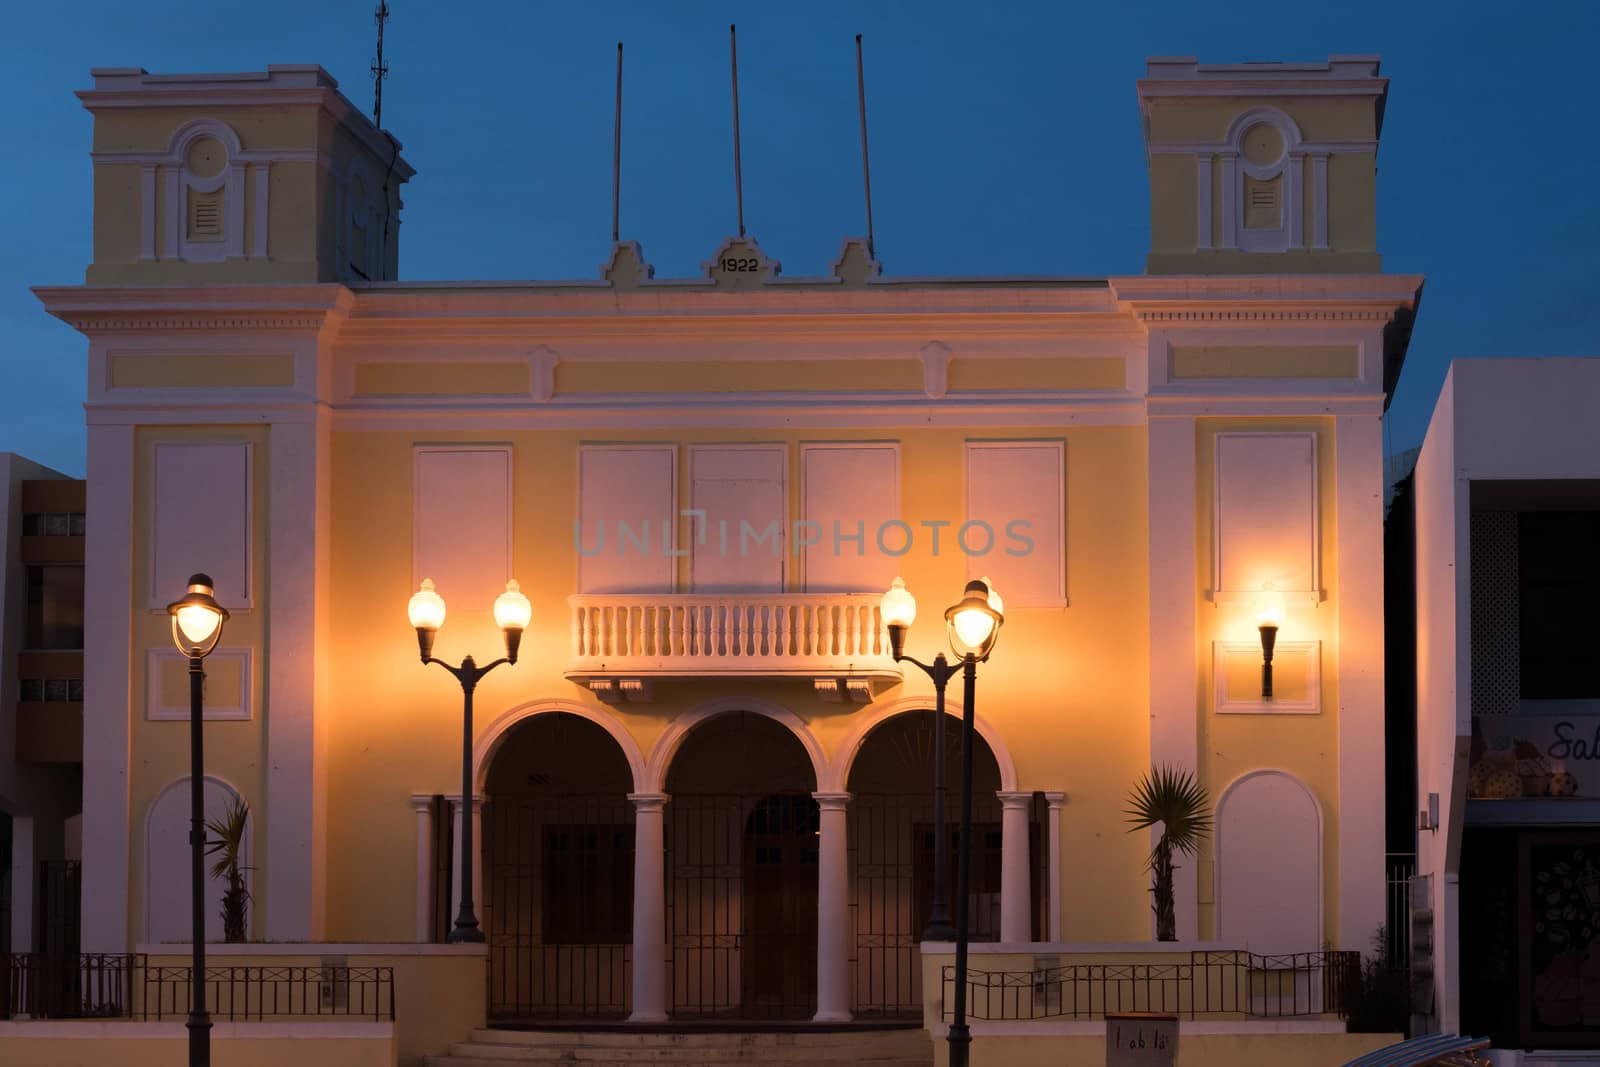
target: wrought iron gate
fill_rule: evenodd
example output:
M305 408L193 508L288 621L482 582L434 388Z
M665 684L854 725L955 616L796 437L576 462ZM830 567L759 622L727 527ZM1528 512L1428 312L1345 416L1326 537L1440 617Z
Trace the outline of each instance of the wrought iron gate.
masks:
M495 797L484 805L484 926L489 949L488 1014L493 1021L508 1021L544 1018L625 1016L630 1008L634 818L632 807L623 797L571 796L563 797Z
M853 959L853 1010L858 1016L919 1017L923 1011L920 939L930 917L934 878L934 834L931 797L924 795L856 793L850 803L849 843L852 884ZM971 941L998 941L1002 842L1001 803L993 795L973 798L974 845L969 903L969 927ZM1030 810L1030 880L1034 907L1030 916L1035 940L1040 937L1045 859L1042 855L1041 802ZM945 814L949 863L945 896L955 914L960 833L954 804Z
M762 796L673 794L666 824L668 964L674 1017L686 1018L808 1019L816 1010L817 877L819 816L816 801L806 793L779 793Z

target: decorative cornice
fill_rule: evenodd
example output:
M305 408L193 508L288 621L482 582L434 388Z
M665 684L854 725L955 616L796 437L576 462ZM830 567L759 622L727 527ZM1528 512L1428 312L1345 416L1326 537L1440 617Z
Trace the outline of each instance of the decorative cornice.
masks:
M155 287L151 286L124 286L38 287L33 290L48 312L86 334L201 331L320 330L347 317L355 301L352 292L338 284L291 285L216 285L208 286Z
M60 312L58 317L86 334L113 332L170 332L200 330L225 330L248 331L271 329L292 330L317 330L325 325L328 317L326 313L318 315L282 315L260 314L251 316L201 315L183 317L156 314L146 317L134 317L86 312Z
M1140 320L1149 323L1330 322L1385 322L1393 317L1393 310L1384 308L1330 309L1303 308L1187 309L1166 310L1143 308L1135 308L1135 313Z

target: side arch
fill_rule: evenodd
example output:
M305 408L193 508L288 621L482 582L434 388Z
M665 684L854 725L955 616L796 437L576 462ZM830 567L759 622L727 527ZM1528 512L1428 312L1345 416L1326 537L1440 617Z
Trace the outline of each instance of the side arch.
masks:
M186 941L192 939L192 918L190 912L190 808L187 792L191 777L186 775L169 781L155 796L146 809L144 821L144 868L143 940L152 943ZM231 801L243 796L230 782L209 773L204 780L204 818L220 817ZM209 877L210 859L207 864L205 920L208 940L222 941L220 907L224 886L221 879ZM243 873L246 887L253 892L255 810L248 813L242 850L247 868ZM247 936L255 935L253 907L247 910Z
M628 764L634 792L651 792L646 786L647 767L642 751L630 732L612 715L604 709L573 701L553 698L532 701L512 707L499 715L475 740L473 755L473 788L480 796L484 791L489 766L512 728L523 721L542 714L565 713L585 719L601 727L618 745Z
M929 695L902 698L873 706L869 714L863 717L840 744L828 764L826 778L819 776L819 790L830 792L845 792L851 768L864 742L873 730L900 714L917 711L934 711L936 703L935 696ZM1015 791L1019 788L1015 762L998 730L981 716L974 716L974 732L987 743L997 763L1003 791ZM946 699L946 715L960 721L962 714L961 703Z
M641 792L663 792L673 757L691 731L709 719L728 712L742 711L760 715L776 721L790 731L802 744L811 763L817 791L828 789L828 760L822 747L805 722L786 707L765 700L735 697L715 700L697 706L673 720L652 747L646 766Z
M1324 860L1322 807L1312 790L1295 773L1275 768L1261 768L1239 775L1222 792L1217 801L1214 852L1215 931L1218 940L1241 942L1236 946L1263 953L1316 951L1322 945Z

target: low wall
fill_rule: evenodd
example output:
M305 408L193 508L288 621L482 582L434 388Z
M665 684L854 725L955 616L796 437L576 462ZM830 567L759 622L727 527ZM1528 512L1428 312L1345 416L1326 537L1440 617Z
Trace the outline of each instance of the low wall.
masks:
M419 1065L423 1056L446 1054L451 1043L463 1041L471 1030L486 1026L487 950L483 944L243 944L207 946L207 966L298 967L346 966L351 968L390 967L394 975L394 1045L400 1067ZM149 966L188 967L191 961L189 945L140 945L136 951L145 955ZM308 1025L342 1025L341 1020L360 1021L350 1016L332 1016L327 1023L312 1021ZM142 1007L142 990L134 989L135 1011Z
M1239 1067L1243 1065L1283 1064L1298 1067L1341 1067L1352 1059L1404 1039L1401 1034L1354 1034L1337 1031L1300 1029L1294 1031L1264 1032L1273 1023L1217 1023L1179 1021L1178 1067ZM1106 1067L1104 1023L1013 1024L977 1024L972 1025L971 1067ZM935 1067L947 1067L949 1061L944 1026L935 1033ZM1006 1032L1005 1028L1020 1025L1039 1027L1038 1032ZM1092 1025L1098 1029L1096 1033L1066 1031Z
M0 1062L10 1067L169 1067L187 1062L188 1032L183 1022L84 1021L0 1022ZM211 1036L212 1062L237 1067L395 1067L398 1059L393 1025L387 1022L275 1022L271 1023L214 1023Z

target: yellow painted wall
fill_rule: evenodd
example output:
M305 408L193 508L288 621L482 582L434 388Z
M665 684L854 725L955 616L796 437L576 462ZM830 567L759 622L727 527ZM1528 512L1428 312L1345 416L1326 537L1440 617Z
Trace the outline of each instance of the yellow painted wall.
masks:
M141 354L113 353L108 357L111 388L170 387L291 387L294 383L294 356L290 354Z
M68 1023L32 1023L0 1024L0 1061L11 1067L166 1067L187 1062L189 1040L183 1023L105 1023L87 1021ZM211 1038L212 1062L230 1067L278 1067L289 1062L299 1067L397 1067L396 1049L392 1036L335 1037L316 1033L317 1023L301 1023L288 1035L279 1024L216 1023ZM31 1036L30 1031L48 1030L49 1036Z
M1307 346L1254 345L1227 345L1223 346L1172 346L1171 351L1171 376L1175 379L1198 378L1356 378L1359 373L1359 353L1354 345Z
M1262 99L1251 97L1204 96L1187 98L1156 98L1151 101L1148 140L1150 144L1177 144L1222 141L1233 119L1242 112L1263 103ZM1313 142L1375 139L1377 135L1376 114L1372 101L1349 98L1302 96L1287 96L1269 101L1271 105L1287 113L1299 126L1303 139Z
M414 930L415 817L406 799L412 793L459 792L461 690L440 670L420 666L404 608L411 591L413 443L509 442L514 449L513 566L535 608L519 664L488 675L475 695L479 730L505 709L536 699L562 698L602 708L586 689L561 677L571 644L566 596L577 588L576 555L571 542L577 495L577 447L586 436L569 430L482 434L338 433L333 438L329 883L328 936L344 940L399 940ZM1009 608L1005 634L993 659L981 669L977 710L1000 730L1013 752L1023 789L1067 789L1062 846L1067 937L1138 939L1147 935L1142 839L1122 832L1121 797L1148 762L1145 434L1143 426L1006 428L1004 438L1065 438L1068 609ZM782 441L790 445L791 514L799 514L799 444L810 441L890 439L902 442L902 513L909 518L964 519L963 439L997 437L991 430L918 430L899 433L793 430L765 432L607 433L586 439L690 443ZM647 753L672 717L708 699L746 693L793 709L831 753L871 707L823 702L804 678L790 683L660 682L653 702L606 706ZM927 658L945 647L940 605L957 597L967 577L965 558L947 548L935 559L924 541L902 561L902 574L924 603L907 647ZM486 605L452 603L435 652L444 659L498 654L501 642ZM908 672L911 681L880 694L880 701L932 690L920 674ZM680 451L680 486L687 483L687 449ZM374 885L398 888L374 895Z
M1257 419L1197 419L1196 465L1197 693L1199 709L1199 776L1215 805L1225 787L1245 772L1270 766L1296 774L1314 794L1322 813L1323 938L1331 938L1338 913L1338 664L1337 513L1334 474L1334 432L1332 419ZM1259 641L1257 606L1250 603L1213 603L1209 598L1213 567L1213 516L1216 434L1231 431L1311 431L1317 434L1319 548L1321 581L1327 598L1315 606L1287 604L1278 637L1280 641L1321 640L1321 712L1317 714L1216 714L1212 669L1213 641ZM1213 838L1207 838L1199 851L1199 931L1202 941L1215 937ZM1367 946L1334 946L1364 950Z
M129 929L135 942L145 937L146 819L150 807L164 787L189 774L188 721L150 721L146 720L147 651L172 649L170 620L164 610L148 610L151 575L154 445L164 441L249 441L253 447L252 560L253 605L248 611L229 605L231 614L224 633L223 648L250 648L254 674L251 694L256 714L248 721L207 721L205 742L206 772L233 786L252 808L252 865L264 862L268 814L264 799L265 634L268 608L266 575L270 459L266 426L220 426L212 427L144 427L136 433L134 508L134 548L130 693L130 841ZM266 891L259 871L254 882L258 905ZM158 591L164 601L176 600L185 590Z
M86 271L89 284L197 284L209 282L252 283L331 281L340 275L335 261L336 187L324 167L309 161L274 161L268 172L270 221L267 258L254 258L255 186L261 171L253 166L245 175L244 206L246 258L207 263L177 261L175 251L161 246L165 238L164 177L158 176L155 203L156 262L139 260L142 204L140 164L101 163L94 167L94 261ZM229 124L245 151L318 150L342 174L354 154L364 155L375 185L382 181L390 159L377 157L335 122L330 114L313 105L188 108L181 107L111 108L97 113L92 143L98 153L166 153L176 130L196 118L212 118ZM389 277L394 277L398 260L400 181L390 181Z
M1221 249L1224 186L1220 162L1212 161L1212 247L1197 249L1197 157L1190 154L1148 154L1151 188L1151 250L1146 264L1149 273L1376 273L1382 269L1376 250L1376 191L1374 154L1369 151L1340 151L1328 155L1328 250L1312 251L1314 208L1311 160L1302 163L1305 249L1270 254ZM1258 98L1210 97L1147 99L1149 111L1147 143L1152 146L1214 145L1222 141L1235 117L1265 101ZM1304 142L1375 140L1378 132L1373 102L1356 98L1283 97L1265 102L1287 113L1298 124Z
M1239 1067L1243 1065L1293 1065L1297 1067L1340 1067L1353 1059L1403 1039L1401 1034L1183 1034L1181 1022L1177 1067ZM981 1026L975 1026L970 1061L976 1067L1102 1067L1106 1064L1105 1035L1029 1035L1007 1036L983 1034ZM936 1067L949 1064L948 1045L943 1039L934 1041Z
M1056 390L1062 391L1123 389L1126 384L1126 364L1121 358L1011 359L964 360L957 358L951 362L949 387L952 392L973 391Z
M763 392L858 390L922 390L923 380L921 364L913 360L785 360L737 362L677 361L560 363L556 369L556 392L561 395L617 393L674 393L711 391L730 392L758 391Z
M369 362L356 364L354 368L354 393L361 396L416 395L455 396L470 395L528 395L530 388L530 369L527 362L462 362L442 363L400 362Z

